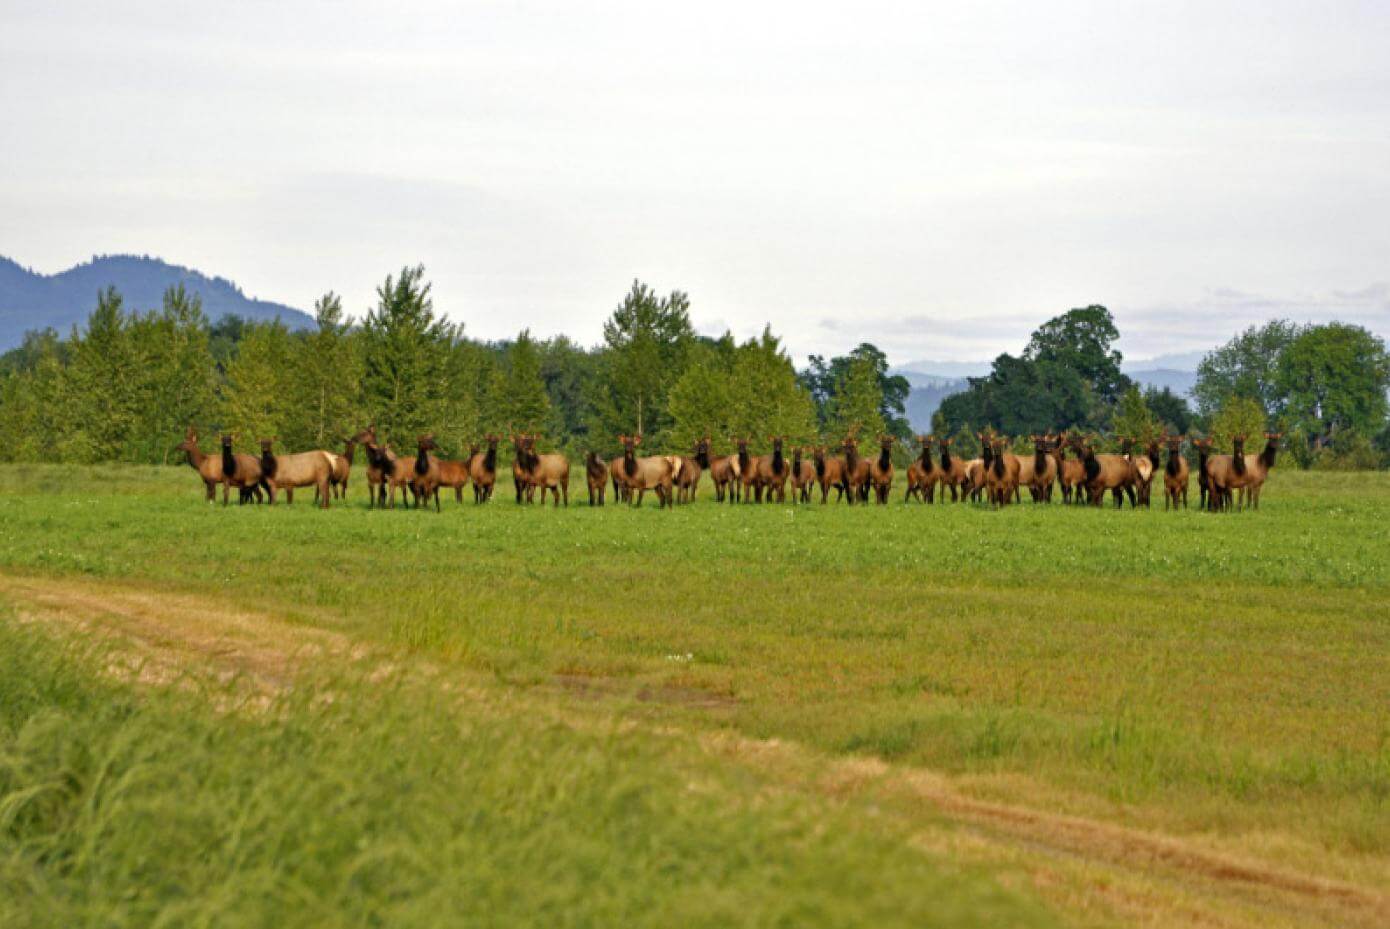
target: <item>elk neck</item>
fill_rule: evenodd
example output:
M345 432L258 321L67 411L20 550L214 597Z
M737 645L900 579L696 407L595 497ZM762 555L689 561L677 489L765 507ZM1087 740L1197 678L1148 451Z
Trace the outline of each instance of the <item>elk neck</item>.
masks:
M888 446L882 446L878 460L878 467L880 471L886 471L890 466L890 452Z
M1266 470L1270 469L1275 465L1275 461L1278 448L1274 440L1269 440L1260 455L1259 460L1262 467Z
M425 475L429 470L428 450L423 445L418 447L417 455L414 466L415 473L418 475Z
M634 449L630 446L625 446L623 454L624 465L623 466L625 474L630 478L635 476L637 472L637 464Z
M235 477L237 469L237 464L235 456L230 445L224 444L222 447L222 468L224 477Z
M274 478L277 470L277 462L276 457L269 448L263 449L260 461L262 473L265 478Z
M1171 476L1177 476L1180 470L1179 457L1180 459L1180 453L1177 449L1170 447L1168 460L1166 466L1166 473Z

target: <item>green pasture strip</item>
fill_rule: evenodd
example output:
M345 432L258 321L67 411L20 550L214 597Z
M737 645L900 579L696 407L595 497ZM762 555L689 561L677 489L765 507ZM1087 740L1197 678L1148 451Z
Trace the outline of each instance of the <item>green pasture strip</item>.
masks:
M1022 773L1126 807L1168 829L1283 829L1352 853L1384 854L1390 844L1390 476L1275 472L1259 512L1223 515L1022 505L998 513L971 506L721 507L707 500L674 512L519 508L502 496L484 508L446 502L444 513L367 511L359 480L354 504L322 512L296 507L206 507L191 471L147 469L130 493L109 493L83 468L65 489L30 472L0 469L0 567L10 571L89 575L210 595L432 654L523 686L590 678L638 688L662 686L692 698L646 704L650 713L688 715L757 736L787 736L833 752L864 753L959 773Z
M1054 922L1042 909L976 873L914 850L889 822L853 816L850 810L772 791L746 770L734 770L676 740L621 733L616 725L583 732L505 707L477 712L431 683L358 679L350 668L263 706L241 704L236 689L190 676L182 689L140 688L101 679L102 653L53 639L0 614L0 925L13 926L273 925L278 926L802 926L1044 926Z

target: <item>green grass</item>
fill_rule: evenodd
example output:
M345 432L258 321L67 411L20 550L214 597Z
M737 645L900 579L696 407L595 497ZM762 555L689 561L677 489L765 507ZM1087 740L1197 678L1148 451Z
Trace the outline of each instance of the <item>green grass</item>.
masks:
M590 678L627 694L655 688L700 699L633 702L622 714L799 741L831 754L861 754L961 775L980 792L1005 797L1025 777L1047 804L1175 832L1234 838L1278 833L1320 854L1381 861L1390 848L1390 475L1274 472L1258 512L1222 515L1021 505L999 512L968 505L907 506L871 507L717 506L708 499L674 511L517 508L505 487L488 507L444 503L444 512L369 512L359 479L351 503L322 513L307 507L207 507L189 469L58 469L33 466L0 469L0 570L46 575L86 575L151 588L211 595L479 671L512 690L553 696L556 679Z
M204 681L193 691L143 692L99 679L100 654L58 646L31 630L0 623L0 924L13 927L102 925L427 926L466 924L488 926L1048 925L1046 913L974 874L909 849L882 825L870 834L843 812L792 797L768 795L756 781L735 778L685 747L607 731L584 733L517 711L462 713L439 688L337 675L263 707L250 707L228 686ZM307 696L330 687L332 703Z

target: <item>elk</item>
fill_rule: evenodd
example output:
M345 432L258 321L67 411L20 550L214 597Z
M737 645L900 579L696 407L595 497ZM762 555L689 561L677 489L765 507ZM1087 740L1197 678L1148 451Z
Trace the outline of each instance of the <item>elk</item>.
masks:
M522 502L524 493L528 502L532 502L534 490L529 483L529 471L523 459L526 435L514 433L510 436L513 449L512 469L516 502L519 506Z
M737 455L730 455L717 458L711 461L710 469L711 479L714 485L717 502L723 502L727 493L732 500L740 473L740 467Z
M1056 466L1058 482L1061 486L1064 503L1084 503L1082 491L1086 480L1085 466L1080 459L1066 459L1065 450L1075 442L1074 438L1069 440L1065 433L1059 435L1053 449L1053 455Z
M1052 488L1057 478L1057 464L1050 454L1053 437L1046 434L1029 436L1035 448L1032 455L1020 458L1020 485L1028 487L1033 502L1051 502Z
M692 455L683 457L681 466L676 475L677 502L692 502L695 498L702 472L711 468L709 455L710 437L706 435L695 442Z
M335 455L333 474L330 480L330 488L333 492L336 499L343 500L345 496L352 464L354 460L355 450L357 443L354 438L344 438L344 451L342 455Z
M832 485L837 489L837 503L845 495L847 488L844 477L844 461L837 457L826 457L828 448L822 445L813 447L813 462L816 479L822 494L822 505L828 501L828 490Z
M570 462L566 456L556 453L536 454L535 444L539 434L523 435L520 455L524 468L523 480L528 488L528 503L532 489L540 488L540 504L544 505L547 490L551 492L554 506L559 507L563 494L564 506L568 507L568 490L570 474Z
M417 455L412 465L413 476L412 485L415 495L417 508L422 500L427 506L432 496L437 512L440 512L439 489L441 482L440 461L430 452L438 448L432 433L417 438Z
M986 486L988 473L992 467L993 459L993 450L990 436L985 432L976 433L981 449L981 457L967 462L965 466L967 478L962 499L968 499L972 501L978 501Z
M1183 439L1181 435L1165 435L1164 439L1169 454L1165 465L1163 479L1166 511L1170 507L1176 511L1181 498L1182 507L1186 510L1189 479L1189 466L1181 451Z
M387 495L386 489L390 476L394 471L395 454L389 448L378 444L374 425L370 425L352 437L352 442L362 445L367 454L367 469L366 473L369 492L369 507L386 506Z
M1129 455L1135 470L1134 483L1138 503L1146 507L1150 507L1151 484L1160 467L1160 449L1157 439L1151 439L1146 446L1145 452L1140 456Z
M215 503L216 488L222 481L221 458L217 456L206 454L199 449L195 429L190 425L187 429L183 442L176 446L176 450L185 452L187 462L199 475L205 486L206 499L208 503Z
M585 461L586 479L588 487L590 506L603 506L609 475L609 467L599 459L596 452L591 450L587 452Z
M227 505L230 487L237 487L239 491L239 503L245 503L253 492L260 501L260 489L266 489L273 503L273 494L266 482L261 462L255 456L232 452L234 435L224 433L221 437L221 470L223 490L223 506Z
M1199 487L1199 509L1207 509L1209 503L1210 485L1207 468L1212 443L1209 439L1194 439L1192 443L1198 454L1197 479Z
M674 481L682 465L682 459L678 456L651 456L639 458L635 455L636 447L641 444L642 438L641 434L633 436L619 435L619 441L623 449L622 466L620 470L621 480L629 490L629 497L633 506L640 506L647 490L654 490L659 502L659 508L674 506Z
M333 469L333 455L322 450L278 456L272 452L273 438L260 439L261 456L260 463L264 478L269 488L269 502L273 506L277 489L285 488L286 502L292 503L293 488L312 486L317 487L320 508L329 508L329 483Z
M1231 455L1220 455L1209 457L1204 468L1208 479L1208 502L1212 511L1228 509L1234 505L1234 491L1242 490L1250 483L1251 473L1249 466L1250 456L1246 456L1244 452L1245 435L1235 435L1232 440L1233 450Z
M892 435L882 434L878 436L879 454L869 461L869 483L865 486L871 491L877 503L882 505L887 504L894 475L894 468L891 458L891 450L897 439Z
M1121 455L1107 454L1095 455L1093 440L1084 441L1077 437L1074 446L1081 455L1086 475L1086 485L1091 505L1100 507L1106 490L1110 490L1117 508L1123 507L1124 494L1128 494L1132 508L1135 502L1134 481L1134 467L1128 456L1128 440Z
M501 437L489 433L484 438L486 445L486 451L480 454L475 450L468 460L468 472L474 488L475 505L486 502L491 498L496 482L496 464L497 446Z
M1022 467L1020 459L1010 451L1008 437L996 435L991 444L991 462L985 473L985 480L988 497L992 505L1001 507L1006 505L1017 495Z
M859 456L858 440L851 434L843 440L842 446L844 453L844 481L847 503L851 505L857 500L867 502L870 474L870 463Z
M730 502L738 502L742 500L752 501L752 486L756 481L756 472L753 459L748 452L749 439L745 437L730 437L736 448L733 462L734 480L731 486Z
M767 455L758 456L754 461L751 469L754 473L754 489L757 501L762 503L764 492L768 502L773 502L774 492L778 502L785 502L785 485L791 474L790 466L783 453L784 436L768 436L768 440L772 445L772 452Z
M939 480L944 504L946 488L950 487L952 502L964 498L963 487L967 479L965 461L951 454L952 438L944 437L938 440L939 458L938 462Z
M797 446L793 450L790 477L793 490L793 502L809 503L811 499L811 492L816 482L817 476L815 466L809 461L803 459L803 455L812 450L808 447Z
M463 490L470 480L469 466L471 455L477 451L477 446L473 446L470 450L470 458L462 460L437 459L438 477L438 485L436 489L436 502L438 488L445 487L454 489L456 502L460 504L463 502Z
M935 485L940 478L931 455L932 436L917 435L915 439L920 444L921 450L919 457L910 464L906 472L907 485L903 503L910 501L913 497L917 497L924 503L930 502L934 495Z
M1270 470L1274 467L1279 441L1282 437L1282 433L1265 432L1266 446L1258 456L1246 456L1246 466L1249 477L1246 485L1242 490L1243 497L1253 508L1258 509L1261 490Z

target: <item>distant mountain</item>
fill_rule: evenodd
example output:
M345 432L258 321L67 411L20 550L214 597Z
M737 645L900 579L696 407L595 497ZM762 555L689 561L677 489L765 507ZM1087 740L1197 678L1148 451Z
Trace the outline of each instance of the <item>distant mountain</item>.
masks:
M147 310L160 308L165 289L182 283L189 292L200 294L205 315L213 321L231 313L257 322L277 318L294 330L314 325L312 317L301 311L278 303L250 298L232 281L148 257L121 255L101 256L52 276L35 273L0 255L0 352L18 345L27 331L51 327L65 336L72 325L82 325L95 306L98 291L112 285L121 293L126 310Z
M1195 371L1158 368L1142 370L1128 370L1124 372L1133 380L1144 387L1151 387L1160 390L1166 387L1182 397L1188 395L1196 384L1197 376Z

